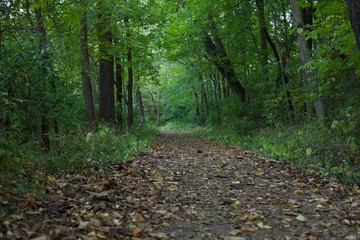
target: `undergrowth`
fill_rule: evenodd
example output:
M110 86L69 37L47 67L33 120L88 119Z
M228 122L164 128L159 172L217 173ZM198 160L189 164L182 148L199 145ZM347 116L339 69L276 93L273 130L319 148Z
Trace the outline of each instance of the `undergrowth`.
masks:
M246 133L237 131L237 129L227 125L201 127L177 123L169 123L163 128L175 128L179 130L226 143L238 145L242 147L264 155L275 160L287 161L293 165L315 174L319 173L325 176L334 176L344 183L360 185L360 151L359 140L354 133L356 132L355 127L342 120L335 120L327 124L320 122L304 123L288 126L283 124L279 124L271 127L253 130Z
M87 173L91 174L93 170L108 171L107 167L109 163L121 161L125 161L129 158L139 154L150 149L155 139L158 130L156 128L140 126L134 127L122 133L113 127L105 125L100 125L95 132L80 128L75 132L60 135L56 136L52 136L54 145L51 152L45 153L33 150L38 148L38 142L27 143L27 147L15 152L10 150L0 152L1 157L0 166L0 198L4 197L1 194L11 193L12 194L25 194L34 191L44 185L46 185L47 177L51 175L70 173L86 174Z

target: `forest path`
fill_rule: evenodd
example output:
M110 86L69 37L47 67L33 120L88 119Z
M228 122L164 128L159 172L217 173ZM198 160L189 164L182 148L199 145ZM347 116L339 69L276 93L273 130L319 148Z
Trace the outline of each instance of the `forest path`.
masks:
M360 195L357 189L350 190L337 183L315 177L311 177L298 170L293 170L286 164L272 161L237 147L173 131L166 130L160 133L153 150L125 163L111 165L111 171L93 173L91 177L81 174L62 176L49 176L49 194L54 197L38 202L30 196L18 206L24 206L24 211L20 214L10 216L2 221L0 231L0 239L26 239L33 238L38 240L53 239L213 239L234 240L257 239L360 239Z

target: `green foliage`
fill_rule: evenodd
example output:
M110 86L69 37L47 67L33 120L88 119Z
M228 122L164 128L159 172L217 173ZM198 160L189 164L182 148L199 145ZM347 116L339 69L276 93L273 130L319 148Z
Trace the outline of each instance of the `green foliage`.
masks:
M107 126L100 126L95 134L91 132L87 134L85 140L86 144L90 149L88 158L95 160L99 160L112 161L122 159L126 159L137 154L148 150L154 140L156 130L151 128L137 127L132 128L122 135L120 132L114 129Z
M277 160L288 161L292 164L309 171L313 173L319 172L324 175L333 175L344 181L354 184L360 184L360 162L359 135L355 134L357 130L357 119L346 117L349 119L334 120L329 127L325 126L323 122L286 126L288 125L279 124L274 127L261 129L257 129L246 134L239 134L237 128L227 127L196 127L189 125L177 124L173 124L166 126L168 127L180 129L184 131L227 143L239 145L243 147Z
M4 187L3 191L7 191L11 189L16 192L23 193L31 192L39 187L46 179L46 175L50 174L73 173L90 172L94 169L106 169L109 163L113 163L119 161L125 161L129 158L144 152L151 148L156 136L157 129L152 127L137 126L130 129L124 133L121 133L116 129L110 126L101 125L96 132L88 132L81 129L77 131L57 136L56 141L58 145L49 153L45 155L37 150L35 143L29 143L27 148L23 147L21 153L2 151L0 166L0 189Z

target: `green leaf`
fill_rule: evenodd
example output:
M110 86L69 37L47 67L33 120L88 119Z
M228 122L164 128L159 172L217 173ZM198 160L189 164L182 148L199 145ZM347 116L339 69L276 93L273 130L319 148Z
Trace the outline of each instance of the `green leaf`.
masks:
M297 33L301 34L305 31L304 30L303 28L297 28L296 32L297 30Z
M309 156L312 154L312 148L307 148L306 151L306 155Z
M306 219L303 215L299 214L296 218L296 220L303 222L307 221L306 220Z
M355 143L351 143L349 147L350 151L350 152L355 153L357 149L357 147Z
M335 120L334 120L331 125L331 129L335 129L339 123L339 121Z

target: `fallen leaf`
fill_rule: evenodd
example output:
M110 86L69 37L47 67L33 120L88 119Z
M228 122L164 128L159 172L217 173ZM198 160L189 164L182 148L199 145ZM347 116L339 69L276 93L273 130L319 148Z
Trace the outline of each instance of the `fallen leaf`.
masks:
M245 226L240 228L240 232L244 233L249 232L254 232L257 230L251 227L247 227Z
M237 216L237 213L233 212L228 212L228 216L230 217L234 217Z
M48 236L44 235L37 237L31 239L36 240L49 240L50 238Z
M257 220L261 218L260 214L259 214L255 212L251 212L248 216L247 218L250 222L251 221Z
M50 175L48 177L49 182L55 182L56 180L56 178L54 176Z
M142 229L137 226L133 227L135 228L131 228L133 229L131 230L133 235L136 236L138 236L142 231Z
M303 215L299 214L296 218L296 220L303 222L307 221L306 220L306 219Z
M89 224L89 222L87 221L83 221L81 219L78 227L78 229L80 229L84 230L88 228Z
M169 223L165 222L163 222L162 225L163 227L167 228L171 226Z
M311 191L314 193L318 193L319 191L319 189L315 188L311 188Z
M160 172L158 171L156 171L153 178L156 179L154 180L160 184L164 183L163 182L163 178Z
M238 235L242 232L238 229L235 229L231 231L230 230L229 235L234 236Z
M238 201L233 202L235 203L233 204L238 206L241 205L241 202L237 200Z
M265 174L263 171L258 171L260 172L256 172L255 175L257 176L261 176Z
M295 195L301 195L305 193L303 191L298 189L299 190L296 190L292 193Z
M145 221L145 219L140 214L136 214L132 216L132 221L136 223L146 222Z
M169 210L173 213L174 213L180 210L181 209L177 206L173 207Z
M156 238L157 239L164 240L168 240L169 238L165 233L161 232L156 232L158 233L152 233L150 234L151 236Z
M264 229L265 226L264 225L262 222L259 222L255 225L257 225L257 227L261 228L259 229Z

